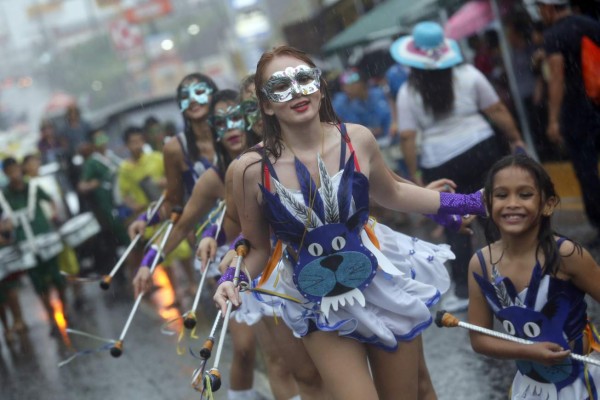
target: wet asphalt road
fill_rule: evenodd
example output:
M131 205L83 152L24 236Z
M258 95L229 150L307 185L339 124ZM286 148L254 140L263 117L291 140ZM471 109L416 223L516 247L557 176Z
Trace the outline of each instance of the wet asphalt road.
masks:
M173 310L160 307L171 300L161 289L143 302L126 338L124 354L116 360L105 351L79 357L60 369L56 364L73 354L73 348L84 349L98 348L102 343L89 339L72 335L67 338L49 335L50 325L30 286L26 282L21 291L21 299L29 331L10 343L0 337L0 400L70 400L143 399L147 400L176 399L200 399L199 394L190 387L190 377L198 362L187 351L181 356L177 354L177 336L167 336L160 332L166 318L173 317ZM432 326L424 333L425 352L430 373L440 400L482 400L505 399L515 369L512 362L489 359L476 354L470 348L467 332L460 328L449 329ZM69 327L107 338L118 338L133 303L133 298L116 296L116 286L107 292L100 290L97 284L88 284L84 286L85 302L83 310L76 311L70 304ZM591 239L592 231L581 211L560 211L554 219L559 231L583 242ZM184 343L199 349L208 332L215 312L207 293L200 307L206 311L200 318L198 340ZM223 388L216 394L215 399L225 399L231 354L227 347L220 366L223 376ZM398 226L399 230L412 233L426 239L433 226L421 226L415 218L411 218L412 224ZM271 398L260 359L255 372L255 387L267 398ZM600 307L594 306L589 310L593 320L600 321ZM596 250L592 253L600 262L600 251ZM192 300L187 296L184 311ZM466 318L465 313L457 313L458 318Z

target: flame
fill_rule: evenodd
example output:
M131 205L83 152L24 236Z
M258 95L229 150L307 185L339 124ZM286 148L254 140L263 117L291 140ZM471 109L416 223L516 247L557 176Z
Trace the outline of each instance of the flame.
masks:
M62 338L65 344L69 347L71 347L71 342L69 337L66 331L68 326L67 327L67 322L64 313L64 306L60 299L56 298L51 298L50 300L52 308L53 308L54 312L53 316Z
M175 293L172 285L163 267L159 265L154 272L153 275L154 284L161 288L154 293L153 298L158 307L158 314L166 321L172 320L181 317L181 315L177 307L168 307L176 301Z

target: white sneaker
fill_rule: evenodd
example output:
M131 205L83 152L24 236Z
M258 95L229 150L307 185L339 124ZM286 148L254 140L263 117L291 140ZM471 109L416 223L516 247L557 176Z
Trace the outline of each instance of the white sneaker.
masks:
M441 307L446 311L451 313L460 312L466 311L468 309L469 299L467 298L461 298L457 297L454 293L448 293L444 298L441 303Z

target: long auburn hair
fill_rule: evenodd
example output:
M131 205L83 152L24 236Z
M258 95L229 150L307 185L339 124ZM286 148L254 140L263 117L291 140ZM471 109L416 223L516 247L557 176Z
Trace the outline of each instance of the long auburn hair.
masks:
M198 82L204 82L213 90L213 95L217 92L218 88L214 81L208 76L201 73L191 73L183 78L177 87L176 92L176 101L179 108L182 99L181 92L184 85L194 80ZM192 160L198 160L200 155L199 150L197 146L195 137L190 119L182 112L182 116L184 120L184 127L183 131L187 144L187 148Z
M557 206L561 200L555 190L554 185L549 175L541 165L527 155L519 154L505 156L494 164L489 171L486 180L484 187L484 194L486 206L488 210L492 210L493 202L493 187L496 174L503 169L511 167L516 167L528 172L531 175L540 194L539 212L540 222L538 234L538 242L536 250L536 255L541 250L544 255L545 260L542 266L544 273L555 275L558 271L561 259L555 236L565 236L557 233L552 227L551 216L545 216L542 211L546 201L554 196ZM486 239L489 245L499 233L498 229L493 220L489 217L485 232ZM575 250L581 253L581 246L575 242Z
M262 91L266 81L264 77L265 71L267 66L274 58L282 56L290 56L303 61L310 67L315 68L316 66L309 56L303 51L287 45L283 45L274 48L273 50L264 52L258 62L254 81L262 118L263 118L263 141L265 153L272 155L276 159L280 157L283 147L281 132L281 127L276 116L266 114L264 110L269 100ZM320 81L320 91L323 96L319 111L320 121L333 124L338 124L341 122L334 110L331 99L325 79L321 76Z
M408 80L408 85L418 93L420 94L426 112L433 115L434 119L439 119L451 112L454 107L455 98L453 80L453 68L433 70L427 70L415 68L411 68Z

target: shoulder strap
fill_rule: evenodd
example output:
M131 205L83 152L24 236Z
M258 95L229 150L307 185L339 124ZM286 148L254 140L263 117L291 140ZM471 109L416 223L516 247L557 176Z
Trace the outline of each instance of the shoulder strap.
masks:
M565 237L561 237L563 236L559 237L556 243L557 244L557 248L560 249L561 245L568 239Z
M360 168L357 156L353 147L350 139L348 134L347 133L347 129L345 124L341 123L340 127L340 131L344 140L346 143L351 153L354 158L355 168L357 172L360 172Z
M266 190L271 191L271 177L278 179L277 175L272 164L269 159L264 148L258 149L262 157L263 172L264 184Z
M488 280L489 278L489 276L487 272L486 262L482 252L481 250L478 250L476 253L481 266L484 279Z
M342 132L342 137L345 140L341 140L340 145L340 155L339 168L340 170L344 169L345 164L346 160L346 151L347 143L343 133ZM345 133L345 124L343 129Z

